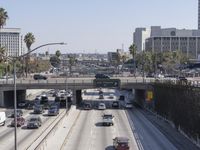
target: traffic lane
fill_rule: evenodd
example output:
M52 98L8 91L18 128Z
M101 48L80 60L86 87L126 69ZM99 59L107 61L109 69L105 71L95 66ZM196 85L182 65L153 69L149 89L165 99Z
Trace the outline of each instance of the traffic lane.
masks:
M177 148L161 133L149 120L135 108L131 110L127 110L127 114L129 117L131 122L130 124L134 130L134 135L139 138L137 143L141 143L144 150L161 150L159 149L166 150L177 150Z
M92 133L91 130L92 127L91 120L92 122L91 118L94 118L92 113L90 113L95 111L90 110L92 111L81 111L79 117L69 133L67 140L63 148L63 150L65 149L76 150L89 150L90 145L91 141L90 138Z
M116 135L113 137L119 136L123 136L128 138L129 139L129 143L130 149L138 150L138 146L136 142L136 140L133 134L133 130L132 132L131 127L129 123L128 119L124 110L120 109L115 109L113 115L114 113L114 119Z
M17 140L18 146L20 149L24 149L25 146L33 141L37 136L41 134L41 132L47 128L52 121L53 119L54 121L55 117L49 117L41 115L30 115L26 117L26 121L27 120L32 116L40 116L42 120L42 126L38 129L29 130L26 128L27 122L26 122L24 126L20 127L17 128ZM5 136L4 135L0 141L0 149L4 150L12 150L14 146L14 127L11 132L7 133Z
M79 117L76 122L69 134L67 138L67 141L64 146L63 149L78 150L88 150L90 146L91 142L90 138L93 133L92 128L93 130L93 121L96 117L94 115L94 110L82 110L80 113ZM89 95L83 95L83 100L89 100L94 99L95 95L95 90L89 89L88 92L93 92Z
M8 118L7 117L5 126L0 127L0 139L4 139L5 138L14 132L14 127L9 126L11 125L11 121L15 118ZM27 110L23 111L24 115L22 116L25 120L25 121L29 118L29 114L32 112L30 110ZM9 112L14 110L8 110Z
M9 127L13 129L9 132L5 133L2 137L0 141L0 149L6 150L11 149L13 149L14 145L14 127ZM22 138L27 135L32 136L32 139L33 141L34 136L31 135L33 135L33 132L37 132L37 130L25 130L27 122L26 120L25 126L24 124L22 127L18 127L17 130L17 139L18 143L20 142L21 138ZM42 120L44 124L48 119L49 118L44 118ZM29 117L30 119L30 115L25 118L27 121Z
M41 136L44 131L61 115L63 114L61 113L65 113L66 110L64 109L62 109L59 114L60 115L54 116L48 116L47 113L46 113L42 115L41 116L42 122L42 126L37 129L27 129L26 125L23 129L24 130L24 134L22 133L21 132L21 136L18 142L19 148L20 149L26 149L32 144L35 139L37 139L37 137ZM29 135L27 132L25 131L29 131Z
M103 126L102 123L102 116L104 112L105 111L99 110L95 110L95 118L93 122L94 126L93 127L93 133L91 138L92 138L91 144L92 143L90 148L92 149L99 150L107 149L108 147L112 146L112 142L114 131L114 127L112 126Z

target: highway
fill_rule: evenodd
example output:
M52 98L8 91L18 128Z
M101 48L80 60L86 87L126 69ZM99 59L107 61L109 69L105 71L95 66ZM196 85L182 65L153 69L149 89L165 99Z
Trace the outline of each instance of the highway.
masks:
M130 145L131 149L137 150L138 148L128 121L125 112L122 110L115 110L111 109L107 110L101 110L94 109L90 110L82 110L80 113L79 117L67 138L68 139L63 149L78 150L101 150L105 149L108 150L112 148L113 140L116 136L124 136L129 138L130 140ZM113 114L114 116L114 125L112 126L102 126L102 116L104 112L108 112ZM98 91L96 90L91 94L87 95L83 97L84 100L88 100L99 101L98 96ZM93 107L95 107L95 103L93 101ZM107 99L107 97L105 97L103 101Z
M80 115L67 138L67 141L63 149L78 150L100 150L105 149L107 150L112 149L112 139L117 136L124 136L130 138L130 149L133 150L137 149L144 150L176 150L177 148L146 118L141 112L136 109L111 109L107 108L109 109L103 111L95 109L89 110L81 110ZM112 113L115 117L114 118L114 126L110 126L106 127L101 125L101 115L106 112ZM89 101L90 99L93 104L94 109L99 100L98 97L98 90L90 90L86 93L90 93L83 99ZM101 102L103 101L110 107L109 103L110 99L108 97L109 93L115 93L116 97L112 100L116 100L119 96L120 92L110 89L104 90L105 95L104 100L100 100ZM123 101L120 105L123 106ZM124 94L128 92L122 93Z
M191 147L189 141L187 148L183 146L187 141L181 141L181 137L178 142L179 143L173 142L156 127L140 110L134 107L131 109L124 109L124 101L120 101L120 109L112 108L112 101L118 101L118 99L121 94L125 95L125 101L130 98L130 92L126 91L120 91L113 89L102 89L104 97L103 99L99 99L99 89L86 89L88 90L83 90L82 94L83 102L89 102L93 105L91 110L84 110L83 107L73 107L69 114L65 115L65 111L66 110L62 109L60 114L56 117L57 116L48 117L46 112L40 115L43 121L42 126L38 129L34 129L26 130L26 124L20 128L20 126L17 130L18 136L18 149L30 149L28 150L37 149L42 149L46 150L53 149L59 149L63 150L67 149L72 150L113 150L113 138L120 136L128 137L129 141L130 150L178 150L176 149L186 150ZM14 128L9 126L12 119L8 118L6 121L6 126L0 127L0 150L12 150L14 146ZM114 117L114 126L102 126L102 115L105 113L111 113ZM24 110L24 114L23 117L27 120L32 114L32 110ZM99 102L104 102L107 108L104 110L99 110L97 106ZM114 94L114 98L110 98L110 94ZM193 149L199 149L194 146L193 145ZM48 136L45 136L49 134L47 133L52 133Z

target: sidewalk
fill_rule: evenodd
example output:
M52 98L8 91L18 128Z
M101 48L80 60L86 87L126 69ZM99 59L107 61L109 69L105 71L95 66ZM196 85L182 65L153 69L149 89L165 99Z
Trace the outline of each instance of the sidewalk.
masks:
M79 115L80 112L81 111L76 109L76 106L72 106L70 110L66 116L65 114L65 116L58 125L54 129L45 140L39 147L39 149L45 150L54 149L61 149L62 145L65 140L66 143L65 139L69 133L75 122Z

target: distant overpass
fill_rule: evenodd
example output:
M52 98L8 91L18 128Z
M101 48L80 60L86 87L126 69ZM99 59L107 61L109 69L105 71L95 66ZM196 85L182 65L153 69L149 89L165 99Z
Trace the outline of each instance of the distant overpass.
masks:
M17 100L22 100L26 98L26 90L29 89L70 89L74 92L73 97L74 100L81 99L80 96L82 88L83 89L89 89L96 88L100 87L98 86L94 83L94 78L50 78L47 80L43 80L23 79L17 79L16 81L17 87ZM121 82L115 86L112 87L108 86L103 86L101 87L108 88L129 89L134 89L137 91L138 95L142 95L144 96L146 91L150 89L152 89L151 83L152 83L156 82L154 78L148 78L136 77L138 78L132 77L118 77L114 78L111 78L111 81L118 80ZM14 89L13 80L0 80L0 106L5 106L14 104L13 103L13 93ZM200 81L195 81L189 80L196 84L197 82L197 85L200 85ZM165 82L166 80L167 79L162 79L158 81L161 82ZM175 83L176 83L176 79L169 79L171 80Z
M42 80L24 79L26 80L21 79L17 79L16 82L17 86L17 90L34 89L78 89L86 89L97 88L94 83L94 78L51 78L47 80ZM154 82L154 79L144 79L140 77L141 78L127 77L122 77L118 78L112 78L115 79L119 79L120 81L119 89L120 88L128 88L130 87L140 89L145 89L147 88L146 85L152 82ZM3 80L5 81L0 81L0 89L4 91L8 90L12 90L14 89L13 84L14 83L13 80L7 80L9 81Z

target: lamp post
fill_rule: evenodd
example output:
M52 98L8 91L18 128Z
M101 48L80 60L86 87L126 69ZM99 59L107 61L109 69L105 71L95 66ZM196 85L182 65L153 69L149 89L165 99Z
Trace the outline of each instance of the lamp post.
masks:
M17 150L17 101L16 86L16 61L19 59L28 55L32 52L42 47L50 45L66 45L66 43L62 42L60 43L49 43L41 45L26 53L22 55L18 56L10 57L12 56L7 56L0 54L3 57L12 61L13 63L14 73L13 77L14 76L13 80L14 78L14 123L15 125L14 132L15 130L14 134L15 144L15 148L13 149Z

